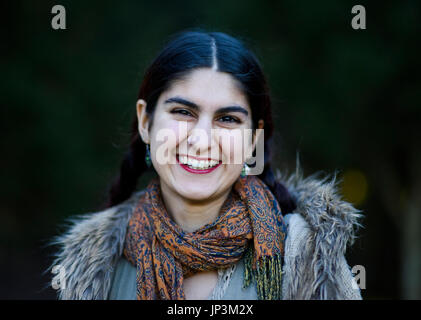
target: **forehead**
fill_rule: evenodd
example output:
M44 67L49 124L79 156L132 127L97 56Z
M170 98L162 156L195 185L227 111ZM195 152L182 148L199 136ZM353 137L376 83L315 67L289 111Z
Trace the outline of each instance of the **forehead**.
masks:
M192 71L184 79L175 81L169 89L162 94L159 100L162 102L174 96L180 96L200 106L205 109L210 110L216 109L230 105L240 105L250 112L250 108L246 96L240 88L240 85L237 80L227 73L216 71L209 68L203 68Z

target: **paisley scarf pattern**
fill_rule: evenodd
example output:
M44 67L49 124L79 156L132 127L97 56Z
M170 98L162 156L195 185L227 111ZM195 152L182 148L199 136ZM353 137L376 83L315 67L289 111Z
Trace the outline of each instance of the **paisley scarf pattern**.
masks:
M183 279L197 272L226 268L245 257L244 287L255 281L259 299L281 299L281 266L286 230L279 205L267 186L256 176L247 176L237 180L222 207L217 219L193 232L184 232L171 218L164 207L158 179L153 179L139 199L128 225L123 254L137 269L137 299L142 300L149 299L184 300Z

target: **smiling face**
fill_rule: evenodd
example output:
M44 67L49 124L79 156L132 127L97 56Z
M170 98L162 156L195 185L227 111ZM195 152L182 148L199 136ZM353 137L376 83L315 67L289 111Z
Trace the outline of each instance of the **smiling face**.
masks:
M216 71L209 68L195 69L183 79L173 83L168 90L164 91L159 98L154 112L152 125L150 128L144 100L139 100L137 107L140 134L144 142L150 144L151 158L154 167L160 178L161 188L191 201L201 201L218 197L228 192L240 175L245 158L239 160L238 154L242 152L235 148L233 141L241 141L245 129L252 129L252 123L251 110L246 97L233 77L227 73ZM162 135L174 137L162 141ZM164 144L166 152L162 152Z

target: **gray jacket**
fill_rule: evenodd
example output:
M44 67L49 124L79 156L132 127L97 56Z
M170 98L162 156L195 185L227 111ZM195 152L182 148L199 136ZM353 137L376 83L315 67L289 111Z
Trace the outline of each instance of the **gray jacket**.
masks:
M282 280L282 299L361 299L361 294L345 258L346 247L354 242L356 229L359 225L358 220L361 216L360 211L341 199L338 193L338 182L335 175L331 178L327 177L320 179L317 174L304 178L298 168L295 173L286 178L278 172L278 180L286 186L297 203L296 211L285 216L287 224L287 232ZM59 299L136 299L136 271L122 256L127 225L136 202L142 191L138 191L123 203L99 212L87 214L71 219L71 225L66 233L56 238L53 243L60 247L52 267L57 272L52 282L56 284ZM245 290L241 289L243 265L241 261L231 268L224 270L218 270L219 277L217 285L209 299L257 299L254 284Z

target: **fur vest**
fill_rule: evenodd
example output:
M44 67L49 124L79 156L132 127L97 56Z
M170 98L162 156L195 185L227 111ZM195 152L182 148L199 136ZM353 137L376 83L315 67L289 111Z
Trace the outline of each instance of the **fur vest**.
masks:
M295 173L288 176L282 175L278 170L277 179L286 186L296 202L297 208L288 220L282 281L283 299L361 299L360 292L344 257L347 246L354 242L356 229L360 226L358 221L361 216L360 211L340 198L336 176L320 178L318 172L304 179L298 168ZM55 274L52 282L57 289L59 299L108 299L114 271L123 251L127 225L137 200L142 191L138 191L123 203L105 210L71 218L67 232L55 239L52 244L59 247L55 260L50 268Z

